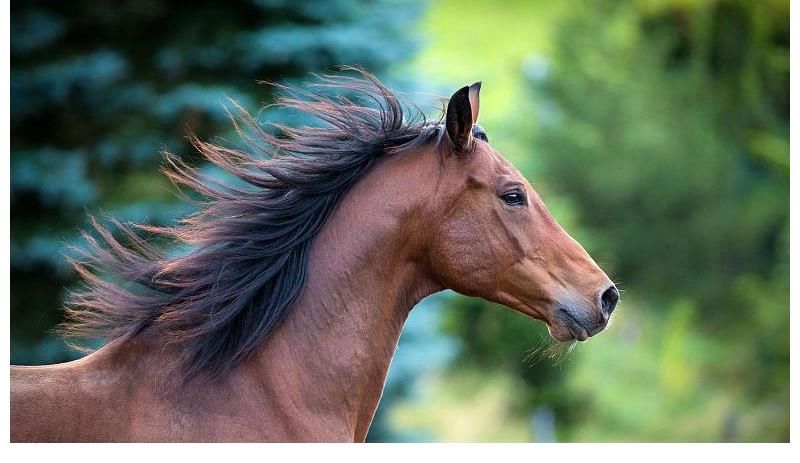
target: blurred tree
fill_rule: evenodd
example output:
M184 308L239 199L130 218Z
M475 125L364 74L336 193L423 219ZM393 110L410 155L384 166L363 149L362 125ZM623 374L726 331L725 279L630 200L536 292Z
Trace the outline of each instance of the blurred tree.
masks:
M76 232L85 225L86 213L108 213L123 220L165 223L187 212L158 170L161 149L192 159L194 154L184 137L188 128L203 138L228 135L234 140L225 105L228 96L252 112L271 99L271 88L257 84L257 80L288 81L309 78L308 72L325 72L340 64L359 65L379 74L414 51L415 42L407 30L422 9L419 2L327 0L323 1L251 0L224 2L200 1L189 4L151 0L124 0L116 2L12 1L11 60L11 192L11 261L12 286L11 301L12 363L39 363L65 360L76 356L46 332L59 321L63 292L76 278L62 256L65 243L80 245ZM271 120L286 118L286 114L271 112Z
M684 389L696 402L712 398L698 393L695 385L704 382L729 385L741 407L788 406L788 136L789 48L788 1L749 2L732 0L694 3L676 2L598 2L563 23L549 77L532 82L536 94L551 110L536 140L545 157L542 174L556 190L570 193L581 220L593 237L597 258L611 269L623 288L647 298L654 307L666 307L661 343L662 367L671 376L664 394ZM788 413L763 415L756 432L732 438L779 440L788 439ZM705 346L688 357L679 350L700 342ZM721 439L720 435L683 435L684 439ZM698 423L704 414L699 406L694 409ZM688 377L694 362L698 378ZM643 430L646 421L633 424Z
M636 309L656 308L646 319L647 332L657 334L640 341L649 356L602 357L612 351L593 342L586 357L597 362L584 365L569 380L578 387L564 388L570 366L540 362L527 370L518 355L530 346L534 330L524 318L494 310L490 303L462 298L450 309L446 320L448 331L458 334L463 344L459 367L472 366L486 372L504 370L524 379L528 388L516 399L530 412L538 403L555 407L562 438L581 439L574 429L587 425L599 429L587 439L788 440L788 1L587 1L564 17L556 28L551 59L532 59L524 66L539 117L533 141L537 158L535 172L526 172L540 188L570 199L567 205L589 239L582 240L599 263L641 304ZM651 376L659 388L637 396L632 389L605 390L612 385L630 387L630 375L608 382L595 375L649 371L643 361L661 365ZM705 408L715 397L730 406L729 417L698 432L722 414ZM641 411L633 416L614 415L609 409ZM692 421L692 425L670 431L670 423ZM661 400L664 408L648 408L646 401ZM621 390L628 390L630 403L624 405ZM751 412L745 421L736 418L744 410ZM656 418L643 410L662 413Z
M595 237L599 260L611 265L622 283L664 298L691 296L709 310L702 314L707 326L725 327L747 311L731 287L734 277L749 273L767 275L787 250L779 242L788 214L788 2L717 1L688 6L683 2L640 2L641 6L603 2L563 23L551 76L535 84L539 98L547 100L553 110L536 140L543 154L543 175L556 190L572 195L583 221Z

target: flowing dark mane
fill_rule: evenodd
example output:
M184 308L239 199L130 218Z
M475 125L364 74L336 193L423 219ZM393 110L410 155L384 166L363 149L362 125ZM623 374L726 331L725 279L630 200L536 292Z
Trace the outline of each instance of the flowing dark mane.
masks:
M245 112L233 122L250 147L246 151L224 147L191 138L193 144L206 159L245 183L227 184L202 177L197 171L168 153L164 173L179 187L186 187L200 194L199 211L174 226L161 227L113 222L120 238L92 219L99 240L84 232L90 248L72 262L85 284L69 296L61 332L70 338L130 339L150 326L167 342L181 345L181 373L184 380L203 372L218 378L249 356L279 325L304 286L312 241L351 186L381 157L424 145L440 132L438 124L428 122L418 109L411 110L374 76L359 70L356 76L324 76L304 90L281 87L288 94L277 104L312 115L323 123L321 127L279 128L278 136L265 131ZM177 244L189 244L193 250L185 256L171 257L165 249ZM145 235L167 241L166 246L151 242Z

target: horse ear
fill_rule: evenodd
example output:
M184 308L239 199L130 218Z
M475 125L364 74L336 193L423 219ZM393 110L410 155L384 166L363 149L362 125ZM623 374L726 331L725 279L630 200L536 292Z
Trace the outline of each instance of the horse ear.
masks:
M470 146L472 127L477 120L479 107L479 94L481 83L477 82L469 86L464 87L455 92L449 100L445 120L447 133L449 138L457 151L463 151Z
M477 123L479 115L480 99L480 95L481 83L482 82L478 81L469 86L469 99L472 111L472 122L473 124Z

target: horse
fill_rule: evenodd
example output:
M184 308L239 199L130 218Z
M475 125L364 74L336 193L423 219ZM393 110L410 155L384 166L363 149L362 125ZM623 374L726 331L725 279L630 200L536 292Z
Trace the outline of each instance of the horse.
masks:
M527 180L492 145L478 120L481 82L462 87L443 103L439 119L429 119L366 70L319 76L317 82L302 88L279 86L284 92L278 104L316 118L319 123L295 128L277 124L267 129L246 112L231 119L245 141L244 148L231 148L189 137L203 157L235 178L233 182L214 180L168 152L162 170L198 210L169 227L113 221L113 227L91 219L92 228L83 234L89 246L71 260L84 284L68 296L61 332L70 339L105 339L106 345L75 361L45 366L11 366L11 441L16 442L362 442L366 439L403 326L412 308L425 297L445 289L499 303L545 323L556 342L581 341L605 329L619 298L618 289L585 250L558 224Z

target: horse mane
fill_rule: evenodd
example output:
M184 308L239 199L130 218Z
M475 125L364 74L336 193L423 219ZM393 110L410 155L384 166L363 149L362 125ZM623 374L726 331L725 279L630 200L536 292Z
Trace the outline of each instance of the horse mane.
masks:
M75 249L77 256L69 259L84 283L68 295L65 310L66 320L58 329L67 339L129 340L151 326L165 342L180 344L178 363L184 381L201 373L220 378L245 359L278 327L305 285L312 241L350 188L379 158L422 146L441 134L440 124L428 122L416 105L413 111L375 77L362 70L347 68L358 75L318 76L318 81L302 89L277 85L285 94L276 105L302 112L322 122L320 126L289 127L273 124L278 130L275 135L266 131L245 111L231 120L247 146L247 150L228 148L188 137L203 157L242 182L227 182L209 179L168 152L162 172L179 188L184 186L199 194L198 211L169 227L111 221L123 240L116 239L111 230L89 217L99 239L84 231L88 250ZM169 246L189 244L191 251L181 256L170 255Z

